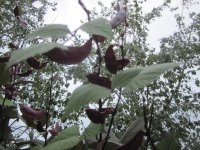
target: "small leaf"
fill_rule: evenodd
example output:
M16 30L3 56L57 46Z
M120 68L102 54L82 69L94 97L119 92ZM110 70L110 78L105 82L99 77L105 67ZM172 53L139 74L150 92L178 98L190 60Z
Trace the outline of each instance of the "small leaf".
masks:
M174 134L172 134L164 138L158 143L157 148L159 150L175 150L180 149L178 142L177 142Z
M75 137L78 137L80 135L79 130L79 126L75 125L74 126L64 129L60 134L51 141L51 143L55 143L55 142L63 140L68 139Z
M121 143L125 144L132 140L139 131L143 131L144 129L144 123L145 125L144 120L143 118L138 118L140 119L135 120L129 127L125 132L122 137L121 136L120 143Z
M67 150L74 147L75 146L80 142L80 138L75 136L72 137L63 139L64 140L60 140L53 143L48 144L47 146L40 149L41 150Z
M23 49L15 51L13 51L12 55L11 53L11 57L7 65L7 67L8 67L14 64L19 61L26 59L30 57L35 56L35 55L44 53L56 47L64 48L66 47L60 44L54 43L43 43L41 44L35 44L30 46L30 47Z
M11 75L9 70L7 69L6 68L6 64L0 64L0 85L3 85L9 83L11 80Z
M67 25L59 24L49 24L34 31L30 34L29 34L27 38L35 38L39 36L40 37L51 37L55 38L60 37L64 37L71 31L69 30Z
M90 34L95 35L100 35L105 37L112 38L113 36L113 34L111 26L108 20L103 18L97 18L99 19L95 19L86 23L85 23L78 28Z
M135 90L138 88L144 87L145 86L149 84L156 79L167 70L180 65L182 63L165 63L167 64L162 64L152 65L147 67L135 68L131 68L123 71L114 76L112 80L112 86L113 88L120 87L125 87L125 90L126 92L130 90Z
M82 135L81 134L81 139L89 139L89 138L94 136L103 132L104 129L103 125L99 124L95 124L91 123L84 131Z
M97 85L91 84L87 84L79 87L73 92L65 110L66 115L67 115L73 111L75 111L79 109L83 106L91 102L94 102L100 99L101 98L109 97L111 94L111 90L108 89Z

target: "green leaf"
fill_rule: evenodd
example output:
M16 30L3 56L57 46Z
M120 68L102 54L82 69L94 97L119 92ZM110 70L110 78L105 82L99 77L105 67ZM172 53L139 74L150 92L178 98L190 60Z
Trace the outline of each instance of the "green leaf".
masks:
M144 69L142 68L131 68L120 72L115 76L112 78L112 86L113 88L120 87L124 87L128 85L133 79L133 82L135 77L136 79L136 76Z
M29 38L34 38L39 36L40 37L51 37L55 38L60 37L65 37L70 31L67 25L59 24L49 24L34 31L26 37Z
M75 111L79 109L83 106L91 102L94 102L102 98L109 97L111 94L111 90L108 89L101 86L96 85L92 84L86 84L81 86L76 89L75 89L70 98L66 108L65 111L66 114L64 115L67 115L73 111Z
M120 143L124 143L123 144L127 143L134 138L136 134L140 131L141 131L145 130L144 125L145 123L143 118L138 118L140 119L135 120L129 127L125 132L121 138L120 141Z
M14 106L13 102L7 99L5 99L5 102L4 99L1 95L0 97L0 105L2 105L3 104L3 100L4 102L4 106Z
M45 147L39 150L67 150L74 147L75 146L80 142L80 138L75 136L62 140L57 141L53 143L49 144Z
M0 150L6 150L1 144L0 146Z
M3 111L3 113L2 117L8 118L12 119L11 118L13 119L18 118L18 110L14 107L5 107Z
M97 18L99 19L95 19L86 23L85 23L78 28L90 34L95 35L100 35L105 37L112 38L113 36L113 34L111 26L108 20L103 18Z
M180 149L179 146L178 142L177 142L174 134L172 134L164 138L158 143L157 148L159 150L175 150Z
M10 76L11 78L10 71L8 69L4 69L6 68L6 64L0 64L0 85L3 85L9 83L11 80Z
M64 129L58 136L54 138L51 142L52 143L62 140L74 137L76 137L80 136L79 130L79 126L75 125L74 126Z
M42 146L34 146L33 148L32 146L30 150L39 150L43 148Z
M104 129L103 125L99 124L97 124L91 123L84 131L82 135L81 134L81 139L87 139L98 134L102 133Z
M19 61L23 60L36 55L39 54L41 54L47 52L52 49L56 47L65 48L67 48L63 46L63 45L55 43L44 43L40 44L35 44L30 46L30 47L23 49L15 51L12 52L14 53L12 53L8 63L7 66L8 67L14 64Z
M34 139L32 140L20 142L15 143L18 149L22 148L29 145L37 147L35 146L43 146L44 145L44 141L38 139Z
M135 90L138 88L144 87L145 86L149 84L156 79L167 70L180 65L182 63L168 63L164 64L161 64L153 65L146 67L135 68L131 68L127 70L122 71L112 78L112 86L113 88L120 87L125 87L125 91L134 90Z

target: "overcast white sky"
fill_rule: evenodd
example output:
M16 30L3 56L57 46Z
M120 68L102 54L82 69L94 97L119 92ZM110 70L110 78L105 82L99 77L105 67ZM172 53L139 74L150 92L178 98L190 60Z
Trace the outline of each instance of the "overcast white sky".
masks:
M45 17L45 24L57 23L62 24L67 24L72 31L81 25L80 20L86 18L86 15L78 3L78 0L49 0L49 1L58 3L56 12L49 10ZM156 50L159 50L159 40L163 37L169 36L170 35L175 31L177 30L174 14L172 14L168 9L162 12L162 17L158 18L153 22L149 25L149 35L147 39L150 44L150 46L156 48ZM143 7L143 11L146 12L150 12L153 8L162 4L164 0L148 0L145 3ZM99 0L82 0L83 2L90 11L94 7L98 7L97 3L98 3ZM182 13L182 0L172 0L171 4L174 6L178 6L179 8L180 9L176 12ZM199 12L200 11L199 6L200 8L200 5L195 5L197 6L194 6L189 10L184 9L183 14L184 16L188 14L189 11L193 11L195 10ZM113 0L100 0L102 3L108 7L111 7L111 1ZM38 7L39 7L39 1L36 1L34 5ZM0 51L5 51L3 50L0 49ZM194 1L198 1L200 0L196 0Z
M80 21L81 19L85 19L87 17L85 13L78 3L78 0L48 0L51 1L55 1L58 3L56 12L50 11L47 14L45 18L45 24L54 23L67 24L71 30L73 30L80 26ZM148 39L147 39L150 44L150 46L159 49L159 40L163 37L169 36L170 35L175 31L177 30L176 24L174 16L169 10L166 10L162 12L162 17L161 17L157 19L149 25L149 34ZM148 1L144 4L143 11L146 12L150 12L153 8L162 4L164 0L146 0ZM98 0L82 0L83 2L90 11L94 7L98 7L97 2L98 4ZM174 6L178 6L179 8L178 12L182 14L182 0L177 0L170 3ZM111 7L111 1L113 0L99 0L108 7ZM184 11L183 14L184 15L188 14L188 11ZM191 8L194 10L198 10L198 6L195 7L197 8Z

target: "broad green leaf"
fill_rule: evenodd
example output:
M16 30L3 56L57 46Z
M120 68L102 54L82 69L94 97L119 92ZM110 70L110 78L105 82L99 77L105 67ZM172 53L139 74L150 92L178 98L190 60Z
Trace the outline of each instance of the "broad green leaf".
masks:
M177 142L175 137L173 133L172 135L170 135L164 138L158 143L157 148L159 150L175 150L179 149L179 145L178 142Z
M0 64L0 85L3 85L9 83L11 80L10 76L11 78L10 72L7 68L6 70L6 64Z
M124 143L123 144L127 143L134 138L134 137L138 132L142 130L143 131L144 129L145 131L144 126L145 123L143 118L138 118L140 119L135 120L129 127L125 132L121 138L120 141L120 143Z
M15 51L12 52L14 53L12 53L8 63L7 66L8 67L14 64L19 61L26 59L32 56L34 56L38 54L41 54L47 52L52 49L56 47L65 48L67 48L63 46L63 45L55 43L44 43L40 44L35 44L30 46L30 47L23 49Z
M58 136L54 138L51 142L52 143L62 140L74 137L76 137L80 136L79 130L79 126L75 125L74 126L64 129Z
M162 64L152 65L147 67L135 68L131 68L127 70L121 72L114 76L112 80L112 86L113 88L120 87L125 87L125 91L134 90L135 90L138 88L144 87L145 86L149 84L156 79L167 70L180 65L182 63L165 63L167 64Z
M4 102L4 106L14 106L13 102L9 101L11 100L5 99L5 102L4 99L1 95L0 97L0 105L2 105L3 104L3 100Z
M136 76L144 69L142 68L131 68L120 72L115 76L112 78L112 86L113 88L120 87L126 87L133 79L133 82L135 77L136 79Z
M97 18L99 19L95 19L86 23L85 23L78 28L90 34L95 35L100 35L105 37L112 38L113 36L113 34L111 26L108 20L103 18Z
M39 150L43 148L42 146L34 146L33 148L32 146L30 150Z
M66 108L65 109L65 115L69 115L72 111L75 111L79 109L83 106L91 102L94 102L102 98L109 97L111 94L111 90L108 89L94 84L86 84L81 86L76 89L75 89L70 98Z
M53 143L49 144L45 147L39 150L67 150L74 147L75 146L80 142L80 138L76 136L75 136L65 139L57 141Z
M119 144L119 140L115 135L111 129L109 137L108 142L106 145L105 150L114 150L118 147L123 145L120 143ZM91 138L85 140L88 142L89 145L87 146L92 149L96 149L97 145L99 144L97 140L96 141L96 136L92 136ZM110 127L105 127L103 132L102 133L102 139L105 139L106 135L107 137L108 128Z
M44 145L44 141L38 139L34 139L32 140L20 142L15 143L15 146L16 144L17 148L20 148L30 145L37 147L35 146L43 146Z
M34 31L27 36L27 38L34 38L39 36L40 37L51 37L55 38L60 37L64 37L71 31L69 30L67 25L59 24L49 24Z
M6 150L1 144L0 146L0 150Z
M81 136L82 139L87 139L98 134L102 133L104 129L103 125L99 124L97 124L91 123L84 131L82 135Z

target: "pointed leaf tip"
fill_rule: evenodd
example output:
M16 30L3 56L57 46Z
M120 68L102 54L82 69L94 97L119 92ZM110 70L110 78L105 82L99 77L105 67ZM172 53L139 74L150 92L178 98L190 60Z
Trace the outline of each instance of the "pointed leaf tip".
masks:
M180 65L182 63L168 63L164 64L160 64L152 65L147 67L131 68L120 72L115 76L112 79L112 86L113 88L120 87L125 87L125 91L123 92L127 92L131 90L136 90L137 88L141 88L148 85L149 84L155 80L162 74L169 69Z
M103 18L97 18L99 19L95 19L86 23L85 23L78 28L90 34L94 35L98 35L103 36L109 38L113 38L113 34L111 26L108 20Z
M69 115L71 112L79 110L81 107L91 102L93 102L97 101L102 98L109 97L111 94L111 90L107 88L102 87L94 84L86 84L81 86L76 89L75 89L70 98L66 108L65 109L65 115Z
M8 63L6 67L7 67L7 68L16 63L23 60L36 55L39 54L40 54L44 53L56 47L63 48L65 48L65 46L61 44L53 43L42 43L40 44L34 44L27 48L15 51L14 50L11 54L11 56Z
M49 24L34 31L27 36L27 38L45 37L51 37L55 38L64 37L69 33L70 33L70 31L67 25L59 24Z

